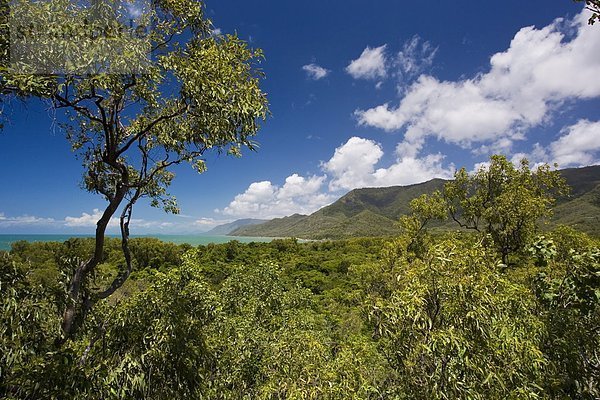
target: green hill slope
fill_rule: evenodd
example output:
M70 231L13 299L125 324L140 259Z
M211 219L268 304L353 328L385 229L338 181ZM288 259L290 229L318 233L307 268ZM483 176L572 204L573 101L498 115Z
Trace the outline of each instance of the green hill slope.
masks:
M440 179L435 179L424 183L407 186L356 189L348 193L332 204L323 208L308 216L296 214L290 217L278 218L262 224L243 227L233 231L231 235L241 236L294 237L317 239L333 239L364 236L383 236L394 235L398 233L397 221L399 216L408 212L410 200L424 193L429 193L443 187L444 181Z
M251 219L241 219L230 223L224 224L218 226L203 234L208 235L227 235L231 232L244 226L247 226L259 224L267 222L269 220Z
M399 229L396 222L400 216L410 211L409 204L411 200L425 193L443 189L444 180L435 179L424 183L407 186L355 189L348 193L332 204L323 208L308 216L296 214L292 216L272 220L262 224L242 227L232 232L231 235L245 236L294 237L313 239L334 239L363 236L389 236L399 234ZM561 171L572 191L569 197L559 199L550 226L561 224L573 226L591 234L600 235L600 166L566 169ZM442 226L452 229L456 226L449 222Z
M600 236L600 184L599 184L591 190L571 200L563 202L556 207L554 211L554 215L549 226L555 226L559 224L570 226L574 228L596 236Z

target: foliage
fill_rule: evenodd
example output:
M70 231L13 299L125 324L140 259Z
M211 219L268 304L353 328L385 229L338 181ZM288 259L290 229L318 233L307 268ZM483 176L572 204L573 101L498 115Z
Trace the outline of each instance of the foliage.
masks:
M493 256L487 252L480 242L459 244L454 240L445 240L429 248L421 260L402 260L394 267L397 283L390 297L376 302L371 314L382 350L391 364L398 372L397 386L401 398L443 399L448 398L498 399L515 398L537 398L546 362L540 348L544 325L535 314L534 298L527 288L513 283L498 273Z
M424 194L410 202L411 214L400 217L400 224L403 229L403 237L409 241L406 247L407 252L413 253L415 256L419 257L425 253L431 243L431 239L426 233L425 228L430 221L435 220L445 220L447 217L447 210L445 202L442 195L439 191L435 191L433 194L429 195Z
M155 2L134 21L145 35L109 34L129 32L126 4L116 1L96 2L88 7L79 7L66 0L35 2L17 0L11 4L11 19L26 35L22 51L14 44L12 51L18 53L2 64L1 93L6 96L36 97L48 101L55 110L64 110L69 119L62 126L71 145L83 163L83 188L104 197L107 205L97 225L93 256L84 258L73 271L62 326L65 339L71 337L83 322L84 317L95 304L113 294L127 280L133 269L129 241L129 226L134 206L140 198L149 198L152 205L162 207L168 212L178 212L176 201L166 192L174 176L170 169L179 163L190 163L200 173L206 169L203 156L209 150L224 151L239 157L242 147L256 148L251 139L259 130L259 121L268 114L266 97L258 85L263 73L256 67L262 58L262 51L249 49L236 35L212 36L210 22L204 18L204 4L195 0L172 0ZM105 229L113 215L119 211L124 260L119 272L106 286L95 291L85 291L90 276L102 261ZM93 40L87 31L104 33ZM3 30L3 47L7 42L8 28ZM55 32L67 31L73 34L45 34ZM2 21L2 28L6 28L7 21Z
M567 186L558 171L552 171L548 165L543 165L532 171L527 160L523 159L517 169L505 156L496 155L491 157L489 165L482 167L471 175L463 168L455 173L454 179L445 185L444 197L447 201L450 215L461 227L489 234L505 265L509 264L509 255L522 252L530 243L536 232L539 220L550 215L556 197L566 192Z
M544 270L538 274L536 282L536 292L542 306L548 329L548 336L546 344L547 353L557 369L557 373L550 378L551 390L565 393L572 398L594 399L600 397L600 314L600 249L591 247L583 251L571 250L562 273L554 277Z
M286 238L267 243L205 245L192 249L145 238L131 239L135 268L129 281L108 301L91 309L76 338L58 346L60 313L67 298L69 263L94 247L94 239L72 239L64 243L16 243L10 253L0 253L0 397L11 399L81 399L92 398L115 399L411 399L598 398L598 359L600 314L598 241L572 229L562 227L535 238L512 269L499 268L496 250L481 236L467 232L442 233L407 229L395 240L373 238L303 243ZM101 286L113 278L123 257L118 239L108 239L98 273L89 284ZM425 197L415 200L415 222L436 214L436 203ZM418 252L409 249L415 235L423 240Z

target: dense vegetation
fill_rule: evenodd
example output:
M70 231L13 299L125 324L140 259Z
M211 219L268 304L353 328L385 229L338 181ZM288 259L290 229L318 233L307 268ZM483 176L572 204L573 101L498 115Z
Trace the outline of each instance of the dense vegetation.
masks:
M392 239L370 238L302 243L292 239L246 244L237 242L193 248L146 238L131 239L132 277L107 301L90 310L75 336L61 344L60 320L67 297L68 276L94 245L92 239L73 239L63 243L15 243L11 251L0 253L0 397L11 399L79 398L116 399L467 399L597 399L600 395L600 240L564 226L540 235L533 221L553 204L551 192L562 185L556 174L546 169L531 172L525 162L518 169L501 157L495 157L487 173L460 177L443 192L411 201L412 214L401 217L402 234ZM113 280L123 257L118 240L108 239L98 268L82 290L87 294ZM445 217L450 205L452 216L466 224L480 221L486 229L433 233L426 228L432 219ZM505 257L506 234L510 234L509 257ZM517 208L507 214L496 212L510 205ZM485 189L477 186L479 178L488 180ZM526 183L528 190L513 190Z
M322 211L319 218L294 216L284 220L288 236L300 223L323 237L394 234L394 239L373 238L304 243L291 239L264 244L234 242L195 248L147 239L128 239L133 206L144 196L168 211L177 212L175 200L166 192L174 176L169 167L188 161L201 173L205 170L203 154L211 149L239 155L241 148L255 148L252 138L268 113L266 97L259 87L261 50L253 50L235 36L214 35L201 3L194 0L158 1L144 18L157 24L146 43L132 42L110 56L118 68L149 45L158 57L153 65L130 65L126 73L108 73L97 58L99 41L85 40L75 49L77 65L53 67L40 74L24 62L9 66L6 12L0 20L0 101L15 97L47 100L54 110L67 110L65 134L85 167L81 186L108 201L94 239L73 239L63 243L15 243L10 252L0 252L0 398L13 399L525 399L600 398L600 241L563 225L540 235L539 220L550 215L556 195L563 195L561 179L546 167L533 173L524 161L518 169L501 156L492 159L489 169L470 176L462 169L443 191L426 195L404 192L404 205L397 203L390 188L375 194L375 204L364 204L359 192ZM76 12L63 0L55 0L30 7L27 1L17 1L42 28L59 15L73 27L86 20L86 11ZM577 220L598 214L598 182L583 192L575 187L574 207L558 204L556 215ZM429 233L429 223L451 216L464 230ZM105 238L105 228L118 210L121 240ZM585 0L595 13L590 22L597 20L598 1ZM119 23L112 13L106 23ZM595 181L581 179L586 188Z
M75 334L93 307L113 295L128 279L132 271L129 243L131 218L139 199L148 199L151 205L172 213L179 213L176 198L167 192L175 176L173 169L176 165L189 164L200 174L206 170L206 153L214 152L241 156L242 151L255 149L254 137L268 114L268 101L259 84L264 75L259 65L263 58L263 51L252 49L235 35L214 35L212 23L205 17L205 4L197 0L161 0L145 4L95 1L77 4L67 0L36 1L16 0L3 2L0 14L0 101L39 99L50 107L58 125L83 166L81 187L105 200L101 216L96 223L94 248L69 271L68 301L64 302L62 328L64 341ZM94 292L85 287L89 277L98 274L104 251L105 233L113 217L118 220L124 258L120 264L120 272Z

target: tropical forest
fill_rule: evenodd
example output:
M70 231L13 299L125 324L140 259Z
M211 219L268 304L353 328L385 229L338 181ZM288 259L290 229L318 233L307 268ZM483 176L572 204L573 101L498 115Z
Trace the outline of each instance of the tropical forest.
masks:
M311 11L285 2L169 0L135 1L3 0L0 16L0 183L0 398L9 400L70 399L221 399L372 400L417 399L600 399L600 121L600 56L600 0L562 1L546 10L544 1L488 6L457 3L433 7L392 2L306 2ZM292 134L296 123L310 131L310 117L322 127L348 123L344 135L327 138L326 133ZM444 54L454 39L478 67ZM399 51L392 43L370 48L389 34L408 37ZM506 31L487 32L483 25L506 26ZM481 50L485 38L497 50ZM371 26L366 16L381 18ZM443 15L458 19L455 27Z

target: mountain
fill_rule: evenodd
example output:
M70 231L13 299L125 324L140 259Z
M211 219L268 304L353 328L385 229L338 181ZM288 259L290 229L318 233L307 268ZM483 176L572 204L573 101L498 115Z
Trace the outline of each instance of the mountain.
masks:
M204 235L219 236L223 235L227 235L239 228L263 223L267 222L267 220L253 219L241 219L230 223L219 225L204 234Z
M292 237L311 239L335 239L362 236L389 236L399 234L399 229L396 222L400 216L410 212L409 202L420 195L443 189L445 181L440 179L434 179L423 183L407 186L356 189L351 191L332 204L323 208L308 216L296 214L288 217L274 219L265 223L249 226L244 226L233 231L229 234L240 236ZM562 224L571 226L591 234L600 235L600 166L567 169L560 171L572 189L570 196L558 200L550 226ZM448 223L443 226L454 227Z
M567 182L572 189L571 194L568 198L559 199L554 210L554 215L550 223L551 227L559 224L571 226L575 228L596 236L600 236L600 166L592 166L574 169L569 169L561 171Z
M238 236L296 237L314 239L339 238L365 236L381 236L394 235L398 233L396 222L400 215L408 213L410 200L424 193L430 193L437 189L441 189L445 181L440 179L435 179L428 182L407 186L356 189L348 193L332 204L323 208L308 216L296 214L292 216L272 220L263 224L245 227L235 230L230 234Z

